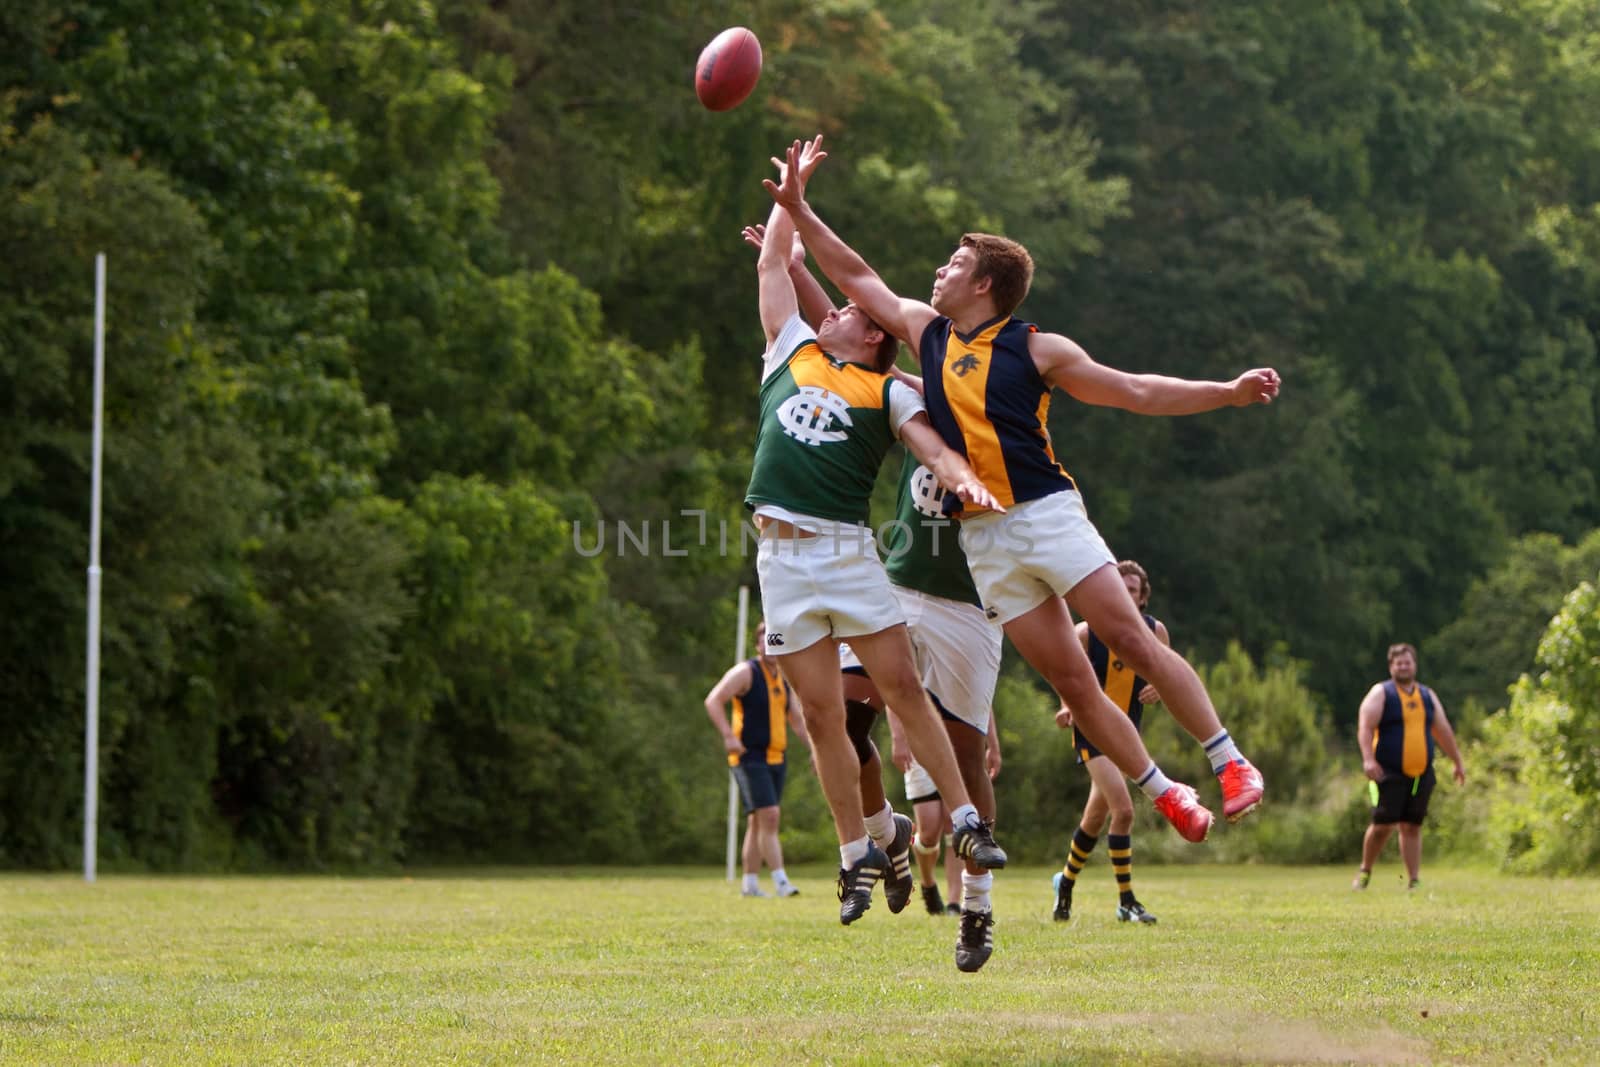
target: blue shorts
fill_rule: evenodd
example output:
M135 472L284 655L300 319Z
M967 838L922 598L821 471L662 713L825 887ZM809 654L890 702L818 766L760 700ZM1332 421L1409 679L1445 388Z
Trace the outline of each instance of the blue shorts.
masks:
M779 806L786 774L786 764L750 763L740 762L731 768L739 789L746 815L760 809Z

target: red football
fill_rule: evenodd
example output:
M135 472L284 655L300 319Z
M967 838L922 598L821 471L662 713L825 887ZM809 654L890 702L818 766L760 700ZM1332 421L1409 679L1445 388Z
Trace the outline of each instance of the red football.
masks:
M711 111L726 111L738 105L748 97L759 79L762 63L761 47L755 35L745 27L733 27L720 32L703 50L696 65L695 88L700 102Z

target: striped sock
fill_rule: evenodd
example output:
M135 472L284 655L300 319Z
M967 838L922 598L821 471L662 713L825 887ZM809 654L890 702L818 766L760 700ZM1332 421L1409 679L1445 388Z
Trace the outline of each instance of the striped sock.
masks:
M1081 826L1075 830L1072 841L1069 856L1063 869L1063 874L1069 895L1079 873L1085 865L1098 840L1097 836L1089 835Z
M1219 775L1229 762L1243 760L1242 755L1227 731L1223 729L1211 738L1203 742L1205 752L1214 772Z
M1156 799L1168 790L1174 784L1168 779L1152 760L1146 771L1134 782L1150 799Z
M1119 891L1120 904L1127 907L1136 901L1131 884L1131 835L1110 834L1107 838L1109 855L1111 859Z

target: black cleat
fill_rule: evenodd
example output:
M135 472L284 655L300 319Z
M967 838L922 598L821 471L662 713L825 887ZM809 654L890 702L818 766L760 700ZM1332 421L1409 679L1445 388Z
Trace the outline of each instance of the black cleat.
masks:
M962 910L955 957L958 970L968 973L977 972L987 961L993 952L993 932L994 920L991 912L979 912Z
M945 914L945 906L943 902L937 885L921 886L921 895L928 914L938 916Z
M1070 922L1072 897L1072 883L1068 882L1063 872L1057 871L1054 876L1053 881L1056 892L1056 897L1054 909L1052 913L1052 920L1059 922Z
M992 835L992 821L980 820L976 825L968 825L956 830L953 836L953 846L958 856L983 868L991 870L1005 868L1007 861L1007 855L996 843Z
M950 901L945 906L944 910L946 915L957 916L961 915L961 908L959 904L954 901Z
M838 898L840 902L840 922L847 926L860 917L870 906L872 888L888 868L887 858L882 850L869 841L867 852L857 863L847 870L841 868L838 878Z
M904 910L910 899L915 882L912 875L910 850L915 831L912 819L897 813L894 817L895 833L886 853L890 865L883 881L885 898L890 912L895 915Z
M1157 924L1157 917L1145 910L1143 905L1135 900L1132 904L1117 907L1116 917L1119 922L1133 922L1141 924Z

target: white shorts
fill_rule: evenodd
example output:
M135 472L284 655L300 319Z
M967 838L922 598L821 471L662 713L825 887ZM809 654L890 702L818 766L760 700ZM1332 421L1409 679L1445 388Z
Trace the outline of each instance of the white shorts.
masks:
M960 523L960 542L988 618L1004 625L1033 609L1050 597L1064 595L1093 572L1116 560L1088 517L1080 493L1067 490L1012 506L1005 514L990 512Z
M986 735L1001 662L1003 635L999 626L989 621L980 607L896 586L894 592L907 623L921 684L934 696L938 707Z
M905 796L908 802L915 802L938 796L938 790L927 771L913 759L904 775Z
M762 537L759 542L757 564L769 653L779 656L804 650L825 637L845 638L873 634L904 621L870 530L863 529L860 537L824 535L806 538Z

